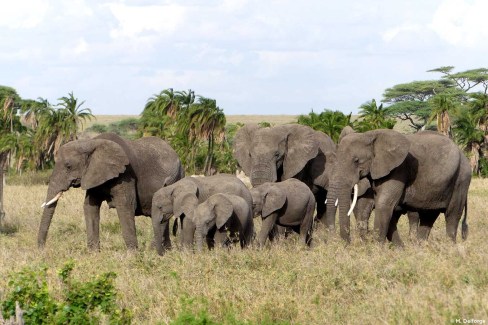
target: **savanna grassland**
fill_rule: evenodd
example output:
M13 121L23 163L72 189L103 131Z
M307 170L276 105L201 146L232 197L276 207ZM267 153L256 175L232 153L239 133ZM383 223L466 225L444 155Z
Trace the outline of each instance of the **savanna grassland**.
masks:
M289 324L448 324L457 319L475 319L488 321L488 214L488 180L473 179L469 196L469 239L454 245L446 238L444 218L438 218L428 242L420 245L407 239L408 223L404 216L400 221L400 231L406 244L404 249L397 249L371 241L360 242L355 235L351 245L347 246L339 239L331 238L325 243L325 234L320 228L315 234L314 248L304 249L293 236L264 249L218 249L197 254L175 248L161 258L150 248L152 229L149 217L137 217L136 224L140 249L136 251L126 251L116 213L103 205L101 223L101 251L97 253L87 251L85 241L85 229L82 204L84 193L81 189L70 189L60 200L51 227L46 247L38 251L36 240L38 225L42 211L40 205L45 198L47 186L6 185L5 192L6 222L0 237L0 298L8 289L9 274L25 267L48 266L49 286L54 295L63 295L57 272L68 260L75 260L73 276L80 280L92 278L100 273L112 271L117 274L116 283L119 305L132 311L134 324L165 324L177 319L207 319L219 324L263 324L278 323Z

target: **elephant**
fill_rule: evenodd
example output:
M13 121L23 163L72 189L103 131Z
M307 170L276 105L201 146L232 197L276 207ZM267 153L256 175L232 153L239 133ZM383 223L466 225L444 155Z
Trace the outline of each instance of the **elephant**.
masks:
M264 245L270 233L275 225L288 227L299 233L301 241L306 245L310 246L316 202L313 194L306 184L296 179L292 178L284 181L275 183L267 182L251 189L251 193L253 201L253 213L256 215L261 215L262 221L261 231L258 235L258 242L260 246Z
M374 208L374 192L369 178L365 177L359 180L358 185L357 201L353 210L353 213L355 217L358 231L361 238L364 239L368 233L369 221L371 213ZM415 212L407 212L410 228L409 233L409 237L413 237L417 233L419 218ZM345 126L342 131L339 138L339 143L347 135L355 132L353 128L349 126Z
M254 234L254 227L252 213L252 205L242 197L236 195L224 193L218 193L211 196L206 200L198 205L195 209L191 219L196 228L195 236L198 251L202 250L203 237L211 233L215 233L215 238L220 238L216 241L223 245L227 239L227 233L229 230L231 238L239 237L241 249L251 244Z
M325 201L327 192L331 163L336 150L336 145L328 135L304 125L292 124L261 128L256 125L251 124L243 126L236 134L234 144L234 156L243 170L250 177L252 186L257 186L266 182L277 182L295 178L307 184L314 194L317 204L317 218L321 219L325 214ZM326 220L327 227L334 220Z
M146 137L132 141L126 140L113 133L104 133L92 139L70 141L60 147L52 174L50 178L43 213L38 232L38 247L44 247L48 232L57 203L61 195L71 187L76 188L80 187L85 190L84 208L87 236L87 244L90 249L100 250L99 232L100 216L100 207L103 201L107 202L110 208L116 208L122 231L122 235L127 248L134 249L138 247L135 225L135 215L151 216L151 206L153 194L163 186L172 184L184 176L184 170L178 156L171 146L161 139L156 137ZM163 230L164 234L164 243L167 247L171 246L169 235L169 226Z
M197 205L203 202L213 195L219 193L233 194L242 197L252 207L252 197L246 185L234 175L226 174L215 174L217 175L202 177L186 177L171 185L159 189L154 195L152 202L152 219L154 231L154 239L158 254L163 255L165 250L162 244L163 235L161 231L161 225L166 225L173 214L177 220L179 219L182 230L181 235L181 244L185 247L190 247L193 243L195 227L191 217ZM213 244L213 236L207 236L207 242L212 248Z
M468 231L467 218L467 194L471 179L471 172L468 160L456 145L447 137L432 131L422 131L415 134L405 135L393 130L380 129L361 133L350 133L343 138L337 148L337 160L329 182L329 190L327 198L327 218L335 219L336 203L338 200L341 238L350 242L350 223L349 216L352 210L351 201L351 189L355 192L352 203L356 203L358 184L365 177L371 182L374 193L375 220L374 227L380 243L387 239L398 245L403 245L397 230L397 222L401 214L409 212L413 220L418 219L418 237L426 240L435 221L441 212L445 214L447 235L456 242L458 224L465 211L462 223L462 238L466 240Z

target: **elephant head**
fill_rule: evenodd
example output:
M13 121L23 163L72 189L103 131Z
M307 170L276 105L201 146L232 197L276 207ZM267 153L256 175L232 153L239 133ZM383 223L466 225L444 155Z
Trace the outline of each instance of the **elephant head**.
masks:
M181 215L190 216L193 212L194 208L198 203L197 195L199 190L197 185L192 179L184 178L171 185L162 187L154 195L152 201L152 210L151 214L154 233L154 241L158 252L161 256L164 252L162 244L163 238L163 230L173 214L178 219Z
M253 212L255 216L260 214L263 219L267 217L274 212L280 209L285 205L287 197L285 192L277 186L273 186L273 183L265 183L261 185L250 190L253 200Z
M319 142L316 138L315 131L309 127L295 124L296 125L284 125L273 127L261 128L256 125L247 125L240 129L236 135L235 140L234 156L246 174L249 175L252 185L257 186L266 182L274 182L284 180L295 176L301 172L310 160L316 157L319 151Z
M349 216L352 211L358 195L362 194L371 186L369 181L375 181L388 176L390 172L402 164L408 155L410 144L405 136L393 130L375 130L362 133L349 133L342 138L337 149L337 161L334 166L329 185L329 189L327 197L327 219L334 220L337 207L339 207L340 231L342 238L348 241L350 240L349 230L350 226ZM354 189L355 194L351 203L351 192Z
M239 202L238 197L224 194L214 194L205 201L197 206L192 217L192 221L195 223L196 229L195 234L198 251L202 251L203 239L207 234L209 230L215 226L218 230L224 226L234 213L234 207L239 205L246 204L245 201Z
M124 172L129 164L129 159L121 146L113 141L102 139L92 139L90 140L79 140L70 142L62 146L57 155L53 172L50 177L46 201L42 206L44 209L39 229L38 238L38 244L40 247L44 246L52 218L56 208L57 202L61 195L71 187L80 187L85 190L94 188L116 177L120 174Z

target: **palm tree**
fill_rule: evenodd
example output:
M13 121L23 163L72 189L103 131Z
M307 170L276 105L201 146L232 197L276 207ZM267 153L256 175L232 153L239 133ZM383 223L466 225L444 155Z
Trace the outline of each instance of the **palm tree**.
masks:
M387 109L383 107L383 103L377 106L376 100L372 98L372 100L361 105L359 113L359 119L355 123L355 127L358 131L363 132L370 130L387 128L388 129L392 129L396 123L396 121L389 117Z
M351 125L351 114L346 115L339 111L325 110L319 114L317 114L313 111L307 115L300 115L297 120L298 124L305 125L309 126L315 130L324 132L331 137L333 141L337 143L342 129L346 126Z
M184 124L184 127L189 130L190 138L195 138L202 139L207 141L207 153L204 165L204 172L206 175L210 175L213 162L213 153L216 139L222 140L225 134L225 129L226 119L222 109L217 106L215 99L206 98L202 96L198 96L198 102L192 105L187 115L187 123Z
M174 132L170 128L176 124L177 117L180 113L181 107L180 102L181 94L175 93L171 87L167 89L163 90L158 94L156 94L149 98L141 114L141 128L144 135L152 135L164 138L170 138Z
M485 134L482 130L478 128L479 122L482 115L477 112L461 107L455 111L454 119L454 137L457 143L459 144L469 153L472 172L478 174L480 170L479 164L481 145L483 143Z
M79 102L77 98L74 97L73 92L68 94L68 97L62 97L57 100L61 100L57 105L60 109L64 118L63 124L62 128L63 132L62 136L68 141L77 140L77 135L78 129L83 127L83 123L87 120L91 120L93 117L93 115L90 108L80 108L86 102L84 101Z
M456 108L456 104L451 95L445 92L444 93L438 94L434 96L430 99L430 103L432 111L429 121L436 119L437 123L437 131L442 134L452 137L450 113Z
M5 213L3 203L3 194L4 174L9 156L12 150L14 150L17 144L17 136L23 129L18 116L17 115L17 103L21 100L14 88L0 86L0 222L4 219Z

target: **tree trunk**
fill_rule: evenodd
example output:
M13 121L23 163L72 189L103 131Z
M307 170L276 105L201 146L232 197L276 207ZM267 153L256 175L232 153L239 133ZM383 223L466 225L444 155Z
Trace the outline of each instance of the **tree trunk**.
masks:
M8 152L4 152L0 153L0 222L3 222L5 215L4 206L3 193L5 181L4 175L5 165L7 160Z

